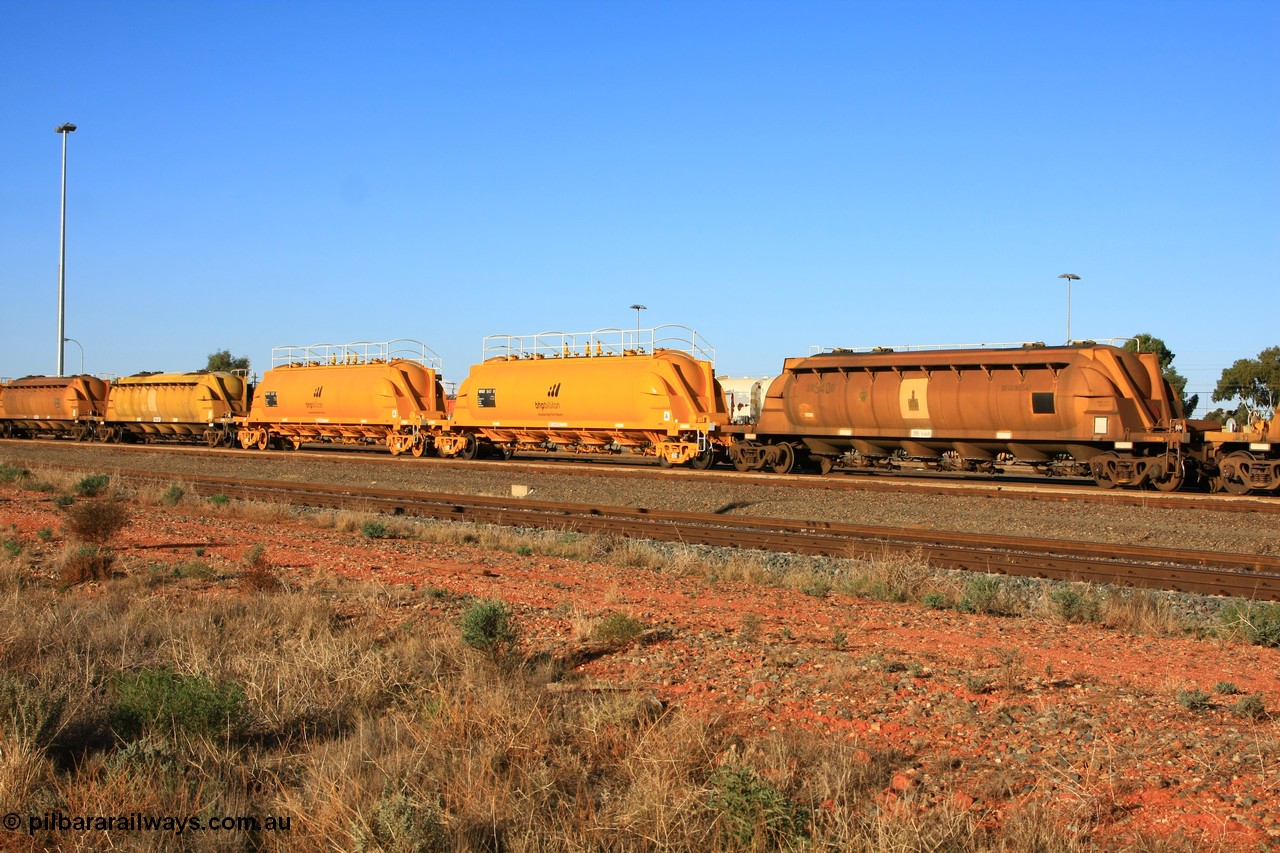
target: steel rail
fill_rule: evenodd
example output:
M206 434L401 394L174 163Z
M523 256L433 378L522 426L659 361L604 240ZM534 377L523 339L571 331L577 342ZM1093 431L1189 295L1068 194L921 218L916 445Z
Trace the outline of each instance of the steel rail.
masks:
M338 508L426 518L674 541L686 544L755 549L831 557L875 558L903 554L919 557L938 568L1111 584L1280 601L1280 557L961 533L905 528L884 528L818 521L786 520L623 507L605 507L503 498L404 492L391 490L199 476L182 478L196 490L244 500L274 501L315 508ZM133 482L171 483L170 476L122 474L122 478Z

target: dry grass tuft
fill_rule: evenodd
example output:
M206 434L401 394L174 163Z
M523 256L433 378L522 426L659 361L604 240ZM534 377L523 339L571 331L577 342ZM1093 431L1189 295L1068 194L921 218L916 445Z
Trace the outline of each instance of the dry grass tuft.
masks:
M1103 625L1121 630L1131 634L1162 636L1180 636L1189 632L1190 626L1172 607L1168 598L1152 590L1137 590L1113 587L1102 603L1099 620Z
M276 567L265 557L265 546L260 543L253 546L246 551L242 559L243 569L241 573L241 585L243 589L261 592L274 592L280 590L283 585Z
M69 586L90 582L99 582L107 579L115 562L115 555L109 550L99 545L71 543L63 549L56 562L56 572L62 584Z

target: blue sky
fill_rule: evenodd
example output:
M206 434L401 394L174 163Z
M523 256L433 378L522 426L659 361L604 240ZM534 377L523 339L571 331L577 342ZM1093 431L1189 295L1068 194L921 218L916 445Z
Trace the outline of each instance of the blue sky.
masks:
M0 163L1 377L55 372L61 122L77 123L68 151L67 335L81 342L88 373L199 369L213 350L228 348L265 369L273 345L416 338L444 357L446 378L461 380L487 334L634 326L633 302L648 305L643 322L691 325L716 346L718 372L767 376L810 347L1065 339L1067 271L1082 276L1072 289L1072 337L1101 339L1149 332L1166 339L1193 391L1208 392L1225 366L1280 342L1280 2L1219 2L78 2L0 1ZM80 350L68 343L66 370L79 371Z

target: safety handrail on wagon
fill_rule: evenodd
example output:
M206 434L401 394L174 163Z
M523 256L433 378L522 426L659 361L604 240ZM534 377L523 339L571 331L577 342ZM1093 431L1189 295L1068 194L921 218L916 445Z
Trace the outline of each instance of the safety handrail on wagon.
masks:
M272 348L272 367L383 363L398 360L412 361L440 372L443 368L442 358L420 341L408 339L398 339L385 342L356 342L341 344L285 345Z
M551 331L528 335L491 335L483 338L483 359L504 358L511 360L530 359L641 355L666 350L688 352L696 358L715 364L715 349L692 328L670 324L647 329L602 328L587 332L567 332Z
M1050 346L1042 341L1021 342L972 343L964 344L916 344L889 346L857 347L823 347L816 345L810 345L808 355L813 356L822 354L849 353L866 354L900 352L938 351L945 350L1006 349L1036 349ZM1120 347L1126 342L1136 339L1129 337L1115 337L1102 339L1080 339L1071 341L1069 345L1076 346L1107 345Z

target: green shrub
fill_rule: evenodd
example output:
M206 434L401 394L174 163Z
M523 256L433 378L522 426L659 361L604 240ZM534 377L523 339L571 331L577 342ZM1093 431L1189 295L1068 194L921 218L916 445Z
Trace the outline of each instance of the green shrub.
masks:
M1050 599L1054 606L1055 613L1061 618L1069 622L1076 623L1097 621L1100 611L1100 602L1095 596L1082 593L1076 590L1068 588L1058 588L1050 592Z
M7 484L30 476L30 472L26 469L7 463L2 463L0 466L0 483Z
M721 815L724 829L736 843L747 849L787 849L806 836L808 820L803 809L750 768L733 768L723 767L715 771L710 780L712 790L708 805Z
M1245 719L1256 720L1262 719L1268 716L1262 695L1252 694L1240 698L1232 705L1231 710L1235 715Z
M78 495L84 497L94 497L106 489L110 482L110 475L102 474L93 474L84 478L73 487L73 491Z
M1232 633L1238 633L1251 644L1272 647L1280 646L1280 602L1263 603L1251 602L1230 605L1222 611L1221 619L1225 628Z
M386 538L388 535L388 528L383 522L374 520L364 522L361 528L362 535L367 539L375 539Z
M37 532L37 538L43 541L49 541L52 537L53 533L51 528L47 527L42 527Z
M176 484L172 484L162 496L160 500L162 504L170 506L175 506L181 501L185 494L184 490Z
M815 573L803 581L799 587L800 591L806 595L820 598L824 598L832 592L833 585L830 579L826 577Z
M383 793L375 804L372 813L362 822L352 827L353 850L357 853L394 853L398 851L428 851L445 850L447 837L441 824L439 808L400 791Z
M112 686L113 699L108 714L110 727L122 741L129 742L147 734L163 737L176 731L197 736L226 734L238 735L244 722L247 701L243 689L235 684L220 685L203 676L181 674L167 668L155 668L117 675Z
M230 500L228 496L224 494L215 494L210 497L209 500L215 507L222 507L229 503Z
M1218 682L1214 688L1214 692L1223 695L1234 695L1239 694L1240 691L1237 685L1231 682Z
M514 641L517 635L513 623L513 618L510 608L503 602L496 600L482 600L474 603L463 615L461 621L461 638L466 645L472 648L486 650L495 650Z
M1178 690L1176 694L1176 701L1183 707L1189 710L1196 711L1203 711L1208 709L1210 705L1209 700L1209 695L1198 689L1193 688L1188 690Z
M922 601L925 606L932 609L945 609L949 604L949 599L945 594L937 592L933 592L924 595Z
M57 731L67 697L52 695L42 688L36 679L0 671L0 719L15 734L23 739L43 746L49 743Z
M55 507L59 509L65 509L74 504L74 499L68 495L58 495L53 500Z
M609 645L620 646L626 645L635 641L641 637L646 629L646 625L642 622L625 613L613 612L602 618L594 628L591 635L592 639Z
M981 613L990 613L997 612L1002 586L1001 580L997 577L989 575L976 575L967 580L964 587L964 597L958 606L962 610Z
M17 539L7 538L0 542L0 548L11 558L15 558L21 554L24 546Z
M520 546L515 549L515 554L522 556L532 556L534 552L533 548L529 546Z
M206 579L216 576L216 571L207 563L198 559L193 559L173 565L172 576L180 578Z

